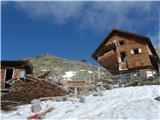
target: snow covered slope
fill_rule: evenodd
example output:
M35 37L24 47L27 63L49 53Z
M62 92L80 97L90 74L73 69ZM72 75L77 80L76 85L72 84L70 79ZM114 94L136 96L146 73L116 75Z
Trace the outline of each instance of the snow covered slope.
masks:
M44 109L45 109L53 105L56 109L45 116L44 117L45 120L57 120L62 119L60 120L69 119L79 120L85 119L90 120L94 119L98 120L115 119L160 119L160 102L154 99L156 97L160 95L160 86L156 85L158 86L145 86L137 87L119 88L111 90L105 91L104 91L102 96L93 96L93 94L88 95L90 96L85 97L85 102L83 103L78 102L78 100L58 101L53 101L49 100L47 101L43 101L41 104ZM17 111L7 112L2 111L2 119L5 120L23 119L23 120L28 116L32 115L30 108L31 104L27 105L19 106L19 107Z

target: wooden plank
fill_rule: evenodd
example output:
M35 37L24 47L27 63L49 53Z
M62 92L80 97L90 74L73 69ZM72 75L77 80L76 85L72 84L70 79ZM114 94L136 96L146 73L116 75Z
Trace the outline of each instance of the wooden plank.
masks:
M49 100L47 99L57 100L65 98L68 98L68 96L55 96L51 97L42 97L38 99L43 100Z
M20 69L14 69L13 72L13 77L11 78L20 78Z
M3 88L5 85L5 81L6 69L1 69L1 75L0 86Z
M0 102L3 103L12 103L19 104L21 102L11 101L7 100L4 100Z

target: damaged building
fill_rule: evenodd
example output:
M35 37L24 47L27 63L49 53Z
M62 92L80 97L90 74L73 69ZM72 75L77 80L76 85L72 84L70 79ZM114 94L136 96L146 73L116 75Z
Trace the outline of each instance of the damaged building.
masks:
M10 81L11 80L18 80L18 79L26 77L24 76L28 74L33 74L33 68L32 64L28 61L1 61L1 90L6 90L10 88L10 85L8 84Z
M113 29L94 52L92 56L95 60L105 68L111 73L114 75L124 75L130 79L135 76L139 74L139 73L144 75L147 77L149 77L159 73L159 67L160 63L159 58L150 40L148 37L129 32L123 31L124 30ZM134 73L135 74L130 74L130 73Z
M48 80L48 76L52 71L53 70L45 71L47 72L40 76L34 76L33 73L33 68L32 64L28 61L1 61L1 91L4 92L6 92L1 95L2 107L4 109L9 109L17 105L22 104L29 103L31 100L36 99L44 98L49 97L61 96L65 96L67 92L64 90L63 86L60 85L56 83L51 82Z

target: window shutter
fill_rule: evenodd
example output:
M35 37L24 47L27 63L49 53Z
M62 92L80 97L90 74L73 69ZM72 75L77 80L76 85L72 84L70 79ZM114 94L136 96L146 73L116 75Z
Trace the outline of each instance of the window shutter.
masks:
M140 47L138 50L139 53L142 53L142 51Z
M134 52L135 51L131 50L131 54L134 54Z

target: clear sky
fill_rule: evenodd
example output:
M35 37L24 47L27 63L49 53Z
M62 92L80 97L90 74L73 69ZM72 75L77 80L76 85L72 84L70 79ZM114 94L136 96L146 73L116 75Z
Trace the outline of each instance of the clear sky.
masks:
M113 28L117 28L144 35L149 36L151 39L153 44L155 45L159 44L159 33L160 7L160 2L24 2L20 2L3 2L1 8L1 31L2 55L2 59L8 60L15 59L19 59L25 57L33 57L37 56L41 54L50 54L70 59L76 60L80 60L85 59L92 63L97 63L90 57L93 52L103 40L106 36Z

